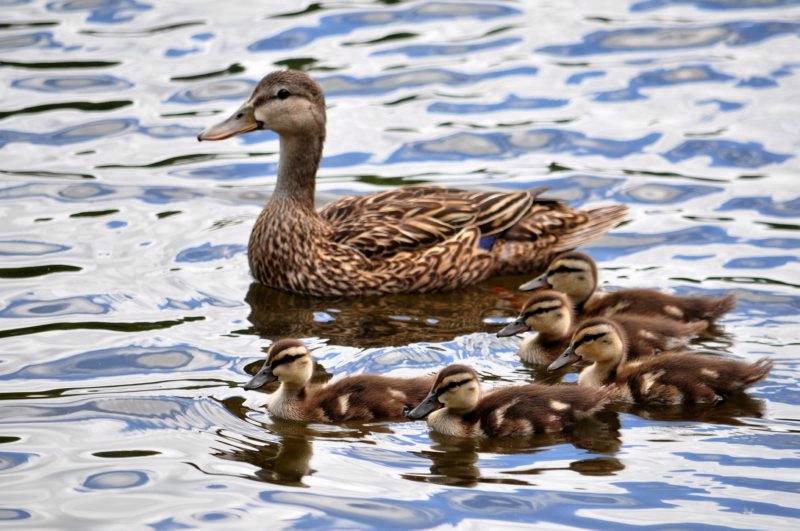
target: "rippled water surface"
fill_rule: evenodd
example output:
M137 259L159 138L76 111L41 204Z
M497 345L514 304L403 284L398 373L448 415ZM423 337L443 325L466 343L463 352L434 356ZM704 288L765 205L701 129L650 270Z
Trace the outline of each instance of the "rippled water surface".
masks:
M0 0L0 525L42 527L120 525L161 529L261 526L273 521L292 527L413 527L531 523L548 527L793 528L800 526L800 355L798 349L800 214L800 2L793 0L683 0L486 2L155 2L151 0ZM699 347L751 360L767 355L776 360L773 373L747 396L711 408L610 411L567 436L525 441L464 442L430 435L424 423L304 427L271 419L261 406L266 395L239 388L272 338L295 334L316 347L320 373L424 374L457 359L478 368L488 386L548 377L517 362L515 340L497 340L491 333L520 307L519 278L499 279L452 294L320 301L252 285L244 254L249 230L275 181L278 141L266 131L219 143L196 143L197 132L233 109L267 70L287 66L311 71L328 92L329 135L317 189L319 201L415 182L512 189L542 186L575 205L621 201L631 206L631 221L592 247L609 286L649 285L684 293L737 292L741 303L722 323L723 333L701 339Z

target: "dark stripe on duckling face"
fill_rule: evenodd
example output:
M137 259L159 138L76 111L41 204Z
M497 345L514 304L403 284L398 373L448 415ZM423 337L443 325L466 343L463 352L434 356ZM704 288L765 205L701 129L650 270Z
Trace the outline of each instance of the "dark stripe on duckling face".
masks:
M562 309L560 304L556 306L542 307L534 308L530 310L527 310L523 313L523 317L526 318L531 316L543 314ZM556 300L552 302L557 302Z
M438 397L447 392L460 386L470 382L473 378L466 378L466 379L455 381L450 381L445 385L437 389L434 396Z
M565 273L583 273L587 271L585 269L572 267L565 265L561 265L556 268L548 271L547 276L548 278L556 274Z
M271 362L270 366L273 370L277 367L281 365L293 362L307 355L303 353L301 354L287 355L280 358Z
M578 341L573 344L572 348L575 349L586 343L599 339L607 335L607 332L599 332L601 333L587 334L583 335Z

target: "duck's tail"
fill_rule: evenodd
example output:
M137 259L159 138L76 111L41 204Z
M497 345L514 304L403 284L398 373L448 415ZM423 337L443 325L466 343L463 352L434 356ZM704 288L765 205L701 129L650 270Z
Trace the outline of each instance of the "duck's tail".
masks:
M605 206L583 211L574 210L558 201L537 199L530 211L524 218L502 233L491 249L497 260L495 275L540 273L557 254L579 247L597 239L616 226L626 218L629 209L624 205Z
M553 252L558 253L578 248L599 238L626 219L628 212L628 207L622 204L595 208L583 212L586 216L585 222L571 227L561 234L552 249Z

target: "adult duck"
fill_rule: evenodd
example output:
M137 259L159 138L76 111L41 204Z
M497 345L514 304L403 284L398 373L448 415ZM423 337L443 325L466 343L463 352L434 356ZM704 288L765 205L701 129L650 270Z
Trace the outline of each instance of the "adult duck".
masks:
M325 100L321 87L307 74L297 71L275 71L264 77L244 104L227 119L203 131L197 140L220 140L259 129L270 129L280 136L280 154L277 185L251 231L248 249L249 266L255 279L265 285L297 293L321 296L333 296L425 292L458 288L496 275L541 271L556 254L572 249L599 237L623 220L628 208L618 205L576 211L558 201L539 198L544 189L509 192L473 192L429 186L406 187L383 192L339 199L318 211L314 208L315 180L326 134Z

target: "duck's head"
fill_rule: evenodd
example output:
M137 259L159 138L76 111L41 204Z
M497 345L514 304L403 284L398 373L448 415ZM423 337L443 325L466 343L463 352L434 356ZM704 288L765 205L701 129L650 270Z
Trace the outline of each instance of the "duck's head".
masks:
M583 321L574 333L569 347L549 366L548 370L555 370L582 360L599 363L618 364L624 360L627 349L625 333L614 320L603 318L596 318Z
M480 386L477 374L473 369L465 365L455 364L446 367L439 372L427 397L411 411L406 414L407 418L414 420L423 419L441 404L450 410L456 412L466 412L474 409L480 397Z
M267 358L263 366L255 376L244 385L245 389L252 390L257 389L265 385L279 380L281 383L292 386L301 387L310 381L313 373L313 361L309 351L303 343L296 339L283 339L273 343L269 348Z
M566 294L553 290L543 290L535 292L525 304L516 320L497 332L497 337L505 337L528 331L535 331L550 336L563 337L568 333L573 321L573 312L572 305Z
M544 274L532 280L521 285L520 289L526 291L542 287L548 287L567 294L577 305L586 301L593 293L597 285L597 268L593 259L587 254L576 252L568 252L557 256L550 264Z
M250 96L230 117L219 123L208 128L198 135L198 140L220 140L259 129L270 129L282 136L305 135L315 135L324 137L326 116L323 91L317 82L303 72L290 70L272 72L264 77L255 88Z

